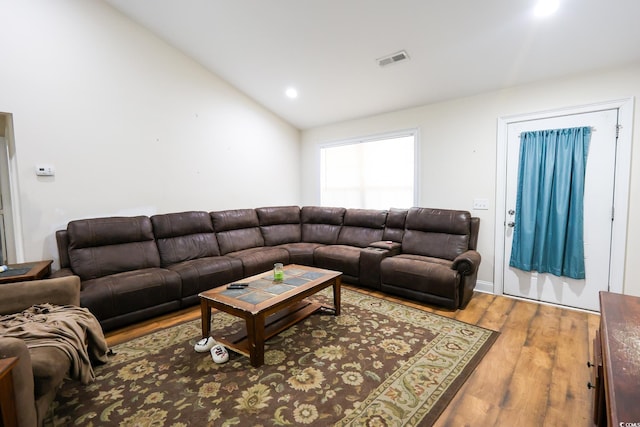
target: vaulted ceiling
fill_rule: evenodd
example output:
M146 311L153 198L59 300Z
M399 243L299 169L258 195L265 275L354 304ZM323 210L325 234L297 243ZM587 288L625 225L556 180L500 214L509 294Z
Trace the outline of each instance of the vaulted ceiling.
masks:
M521 84L615 67L640 61L640 0L561 0L556 14L538 18L533 13L536 0L392 0L104 0L296 127L302 129L499 89ZM402 50L407 52L409 59L380 68L377 59ZM285 96L285 89L294 86L299 94L295 100Z

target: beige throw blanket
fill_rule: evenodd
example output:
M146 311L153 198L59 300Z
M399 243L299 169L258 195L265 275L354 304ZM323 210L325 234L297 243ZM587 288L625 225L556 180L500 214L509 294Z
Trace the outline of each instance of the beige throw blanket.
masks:
M70 377L86 384L94 380L95 376L91 363L93 361L106 363L108 348L100 325L96 318L85 308L68 305L63 306L48 304L39 304L31 307L20 313L0 316L0 336L20 338L25 342L28 348L51 346L59 348L65 352L71 360Z

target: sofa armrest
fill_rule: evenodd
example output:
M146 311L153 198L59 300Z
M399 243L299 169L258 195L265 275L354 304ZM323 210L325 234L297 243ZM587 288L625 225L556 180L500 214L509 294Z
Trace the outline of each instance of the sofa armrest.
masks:
M80 292L81 284L79 276L68 276L58 278L18 282L0 285L0 314L11 314L23 311L23 310L36 304L49 303L59 305L80 305Z
M30 355L27 347L24 341L18 338L6 337L0 337L0 358L17 357L18 361L16 365L11 372L14 388L18 426L23 427L35 427L38 422L37 411L35 403L33 370Z
M469 250L457 256L453 261L452 269L456 270L462 275L472 275L476 273L480 264L481 260L481 256L477 251L473 250Z
M55 271L50 274L49 278L56 278L63 277L72 276L74 275L73 271L69 268L62 268L59 270Z
M373 242L369 244L369 248L383 249L387 250L386 256L394 256L400 254L402 247L401 243L393 241L387 240L389 241L379 241Z
M380 290L380 262L387 256L389 251L381 248L368 247L366 248L362 248L360 252L359 263L359 283L365 286Z

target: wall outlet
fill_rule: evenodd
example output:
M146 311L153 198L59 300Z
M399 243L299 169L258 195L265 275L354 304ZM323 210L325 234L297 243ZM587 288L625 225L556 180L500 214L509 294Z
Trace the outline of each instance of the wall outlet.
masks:
M485 198L477 198L473 200L473 209L476 210L488 210L489 208L489 200Z

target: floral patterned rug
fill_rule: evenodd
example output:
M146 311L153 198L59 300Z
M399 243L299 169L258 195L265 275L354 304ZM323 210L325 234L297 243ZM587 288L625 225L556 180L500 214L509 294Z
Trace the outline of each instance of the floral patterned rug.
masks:
M245 356L230 352L230 360L224 364L214 364L209 353L196 353L192 347L200 337L200 320L185 323L112 347L115 353L107 364L96 368L97 381L87 386L68 380L61 388L45 425L54 426L290 426L310 425L325 426L400 426L429 425L433 423L494 342L499 333L350 290L342 289L342 315L316 314L267 341L265 348L265 365L254 369ZM211 331L236 331L244 327L242 320L214 310ZM331 290L327 289L313 297L331 305Z

